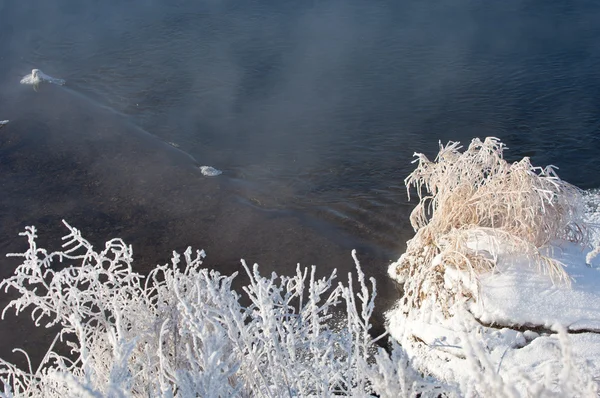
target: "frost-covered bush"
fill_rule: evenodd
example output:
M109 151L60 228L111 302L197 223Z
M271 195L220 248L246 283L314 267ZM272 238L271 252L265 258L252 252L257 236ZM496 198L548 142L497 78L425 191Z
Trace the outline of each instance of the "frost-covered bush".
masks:
M476 275L493 270L497 261L497 255L500 251L527 254L539 268L557 282L570 283L562 263L543 254L539 249L555 238L588 244L591 235L583 216L584 205L582 190L558 178L552 165L545 168L533 167L528 157L512 164L502 158L505 147L497 138L489 137L482 141L475 138L463 153L459 142L451 142L445 146L441 145L436 159L432 162L423 154L415 154L417 167L404 181L408 190L415 187L420 201L411 214L410 221L417 234L408 243L407 251L390 269L391 276L405 286L404 304L407 310L420 307L426 297L437 297L437 301L446 311L458 294L445 288L445 273L451 268L472 276L463 281L459 296L469 298L477 297Z
M242 263L251 280L242 293L252 302L248 307L240 304L241 295L231 289L232 278L201 267L205 252L187 250L182 257L174 252L171 264L158 266L147 277L133 272L132 248L119 239L108 241L102 251L96 251L76 230L65 223L69 230L62 251L50 252L36 246L36 229L29 226L22 235L28 239L29 248L25 253L9 255L24 259L13 275L0 283L0 288L17 290L19 297L7 305L18 313L30 307L36 326L60 325L62 331L57 338L70 346L71 356L60 355L52 346L37 369L22 370L4 361L0 362L1 396L68 397L72 396L209 397L244 396L288 397L305 396L325 397L334 395L361 396L437 396L441 388L413 370L400 347L393 342L390 353L376 346L369 332L375 294L375 280L370 280L370 289L353 252L359 289L355 293L351 273L347 284L335 283L335 272L328 278L316 279L314 266L311 270L298 268L292 277L261 276L256 265L252 268Z

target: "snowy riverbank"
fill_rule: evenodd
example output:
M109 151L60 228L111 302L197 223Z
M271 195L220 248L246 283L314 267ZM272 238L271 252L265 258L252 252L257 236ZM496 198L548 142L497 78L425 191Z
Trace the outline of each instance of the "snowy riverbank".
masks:
M7 308L18 312L33 310L32 317L39 327L59 325L62 329L41 365L24 370L0 360L1 397L24 396L56 397L71 396L295 396L327 396L434 397L460 397L597 396L600 373L600 271L592 249L597 245L600 196L595 192L585 193L558 178L551 168L534 168L527 159L509 165L502 157L503 145L496 139L476 140L463 153L457 143L442 146L434 163L419 154L417 168L405 182L417 188L421 201L410 218L416 233L402 257L390 266L390 276L402 284L404 291L396 308L388 313L391 338L387 351L377 345L384 340L370 334L376 283L365 278L354 251L355 272L339 283L335 270L329 278L315 278L315 268L297 268L295 276L260 275L258 266L242 266L250 282L241 292L232 290L233 277L204 268L205 252L188 250L182 255L174 253L171 263L157 267L146 276L133 271L133 249L120 239L109 240L103 249L96 249L70 225L61 250L53 251L38 247L36 229L29 226L23 234L30 249L13 255L22 261L13 275L0 283L0 287L20 295Z

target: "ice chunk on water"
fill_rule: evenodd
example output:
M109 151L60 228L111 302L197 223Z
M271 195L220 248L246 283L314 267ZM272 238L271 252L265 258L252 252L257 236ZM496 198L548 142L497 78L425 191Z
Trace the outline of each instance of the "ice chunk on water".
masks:
M23 84L32 85L36 91L40 83L46 82L59 85L63 85L66 83L64 79L55 78L45 74L41 70L37 69L33 69L31 74L24 76L19 83Z
M222 174L222 171L210 166L200 166L200 169L203 175L212 177L215 176Z
M0 129L9 123L9 120L0 120Z

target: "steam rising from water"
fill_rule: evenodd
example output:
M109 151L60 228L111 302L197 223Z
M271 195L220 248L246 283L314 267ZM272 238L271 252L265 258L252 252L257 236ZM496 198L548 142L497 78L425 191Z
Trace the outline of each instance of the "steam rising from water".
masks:
M70 86L125 114L142 127L167 142L177 142L181 149L203 162L226 170L230 176L257 184L266 194L256 199L270 207L303 208L369 233L393 236L405 217L405 192L401 182L410 171L410 157L414 151L435 150L435 142L452 139L468 142L473 136L499 136L519 158L528 154L534 164L556 164L562 178L584 187L600 186L600 180L593 167L600 129L597 114L600 84L600 28L595 22L600 15L600 5L577 2L568 7L559 2L511 0L483 7L475 2L329 0L316 2L250 0L179 1L166 3L157 1L107 2L92 8L71 0L54 3L34 0L27 6L14 2L3 5L0 27L2 53L12 62L0 66L9 72L37 66L68 76Z

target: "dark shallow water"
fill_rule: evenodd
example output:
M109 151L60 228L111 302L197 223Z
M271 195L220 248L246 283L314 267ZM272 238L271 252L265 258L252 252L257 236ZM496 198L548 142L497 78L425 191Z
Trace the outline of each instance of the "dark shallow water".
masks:
M11 119L11 124L0 132L0 180L3 192L0 211L2 253L21 249L16 233L25 225L35 224L44 229L43 240L56 243L62 232L59 220L65 218L99 243L117 235L132 243L142 265L165 261L171 250L193 246L206 248L213 265L226 273L237 269L237 260L242 256L284 274L298 262L319 265L324 273L335 266L344 273L352 269L349 250L358 248L381 287L383 309L397 294L385 276L386 263L398 256L411 233L403 179L412 171L412 152L435 153L438 140L470 141L473 137L498 136L508 145L511 160L530 155L534 164L559 166L559 176L583 188L600 187L597 159L600 140L600 3L510 0L495 4L472 1L294 1L288 0L100 1L0 1L0 119ZM34 67L67 81L67 87L43 87L39 94L17 82ZM198 175L199 163L223 169L223 176L210 180Z

